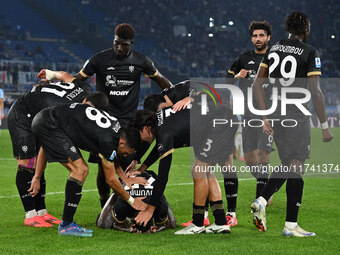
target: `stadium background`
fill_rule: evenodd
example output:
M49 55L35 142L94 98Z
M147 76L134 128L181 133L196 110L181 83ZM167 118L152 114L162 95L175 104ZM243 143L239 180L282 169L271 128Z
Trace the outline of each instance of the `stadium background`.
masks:
M164 1L148 0L54 0L12 0L0 2L0 86L4 88L6 113L15 99L29 89L38 81L36 74L41 69L64 70L74 74L78 72L85 60L97 52L112 46L113 30L117 24L125 22L132 24L137 32L133 48L150 57L165 76L175 83L191 77L220 77L225 75L227 69L240 53L252 48L247 29L251 20L268 20L274 29L271 44L286 36L284 25L286 16L293 11L304 11L311 19L311 35L307 41L321 52L323 78L337 78L340 74L340 2L336 0L268 1L168 0ZM284 254L334 254L339 252L339 178L319 178L318 172L312 174L305 181L305 191L301 213L302 226L317 233L317 237L309 240L281 238L285 207L285 189L280 190L275 196L273 207L269 209L268 216L269 231L263 235L253 229L249 212L249 205L255 189L255 181L250 175L241 178L240 183L238 206L239 225L227 236L175 237L172 231L146 236L138 236L97 229L94 220L99 211L99 205L95 182L97 166L90 164L90 172L84 187L84 195L76 216L77 223L95 229L95 235L92 239L57 238L56 229L37 229L24 227L22 207L15 186L15 161L12 156L10 138L7 130L0 130L0 200L1 204L0 241L0 254L105 254L109 251L114 254L191 254L200 253L219 254L227 252L231 254L266 254L271 253ZM175 153L166 194L180 223L188 220L192 207L192 190L188 149L180 149ZM46 173L47 185L47 205L50 212L61 218L64 197L63 190L68 173L57 164L50 164ZM340 129L332 129L336 139L327 146L321 142L320 129L312 129L312 152L310 164L320 164L326 163L339 164L339 151L337 139L340 135ZM339 123L340 87L330 83L321 88L325 95L328 116L336 118L335 124ZM140 103L147 94L160 90L149 80L143 78ZM279 164L277 153L272 153L272 165ZM236 166L245 165L242 161L236 161ZM7 128L5 120L1 128ZM157 170L157 163L152 169Z
M308 42L321 52L323 78L333 78L340 77L340 51L338 46L340 34L340 2L336 0L322 1L318 0L298 1L251 1L247 0L229 1L207 0L203 1L185 0L169 0L165 1L147 0L138 1L130 0L61 0L57 1L35 0L12 0L2 1L0 11L0 85L5 91L5 109L6 115L10 106L17 97L32 87L37 80L36 75L40 69L64 70L74 74L78 72L85 61L95 53L112 46L113 32L115 26L124 22L132 24L137 32L133 48L150 57L165 76L175 83L191 77L223 77L235 58L242 52L252 48L247 31L249 23L253 20L268 20L273 27L272 44L287 35L284 29L285 17L294 10L305 11L311 20L311 32ZM339 127L340 99L340 86L327 82L322 88L325 95L328 116L337 118L334 123ZM140 102L149 94L159 89L148 79L142 78L142 86ZM96 78L92 77L90 82L94 84Z

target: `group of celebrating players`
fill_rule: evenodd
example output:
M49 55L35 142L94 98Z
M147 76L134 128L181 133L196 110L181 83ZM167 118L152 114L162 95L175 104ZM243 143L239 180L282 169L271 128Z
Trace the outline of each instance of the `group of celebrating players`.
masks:
M194 183L194 198L192 220L183 224L184 228L174 234L230 233L230 227L237 225L236 210L238 187L237 172L227 171L223 173L227 207L226 213L222 200L222 192L213 171L201 171L217 164L228 167L233 165L234 141L237 126L222 126L211 129L214 118L238 120L229 106L214 107L212 102L207 102L208 114L202 115L201 91L195 89L195 82L185 81L174 85L158 71L151 60L131 48L134 42L135 30L131 25L125 23L116 26L113 47L96 54L87 61L77 75L73 76L65 72L44 69L37 75L42 81L14 103L8 115L8 125L13 146L13 153L17 161L16 183L26 215L24 223L28 226L39 227L51 227L57 223L59 235L84 236L93 236L93 230L84 228L75 223L73 219L82 195L82 187L89 170L79 148L90 152L89 162L98 164L97 184L102 210L96 221L98 227L130 232L156 232L176 227L175 217L164 195L172 160L172 154L176 148L193 146L195 157L192 172ZM286 182L287 212L283 235L302 237L316 235L297 226L297 218L303 192L303 166L310 153L310 126L309 117L302 114L297 107L288 107L286 116L282 116L279 107L269 116L262 116L264 127L243 127L242 133L245 164L256 170L251 173L257 180L256 195L251 207L255 226L261 231L266 231L266 209L274 193ZM320 89L321 62L317 50L305 43L310 31L310 21L304 13L294 12L287 17L286 27L289 37L270 47L271 28L268 22L252 22L249 27L250 38L255 49L241 54L228 70L227 78L229 82L238 82L241 90L247 96L249 87L253 87L257 110L267 110L270 105L272 88L293 87L309 89L314 106L322 127L323 142L329 142L334 137L328 128L323 95ZM45 203L46 183L43 173L48 162L60 162L70 173L66 183L64 210L61 221L47 212ZM142 73L154 81L163 89L162 93L148 96L145 100L143 110L137 110L140 87L140 77ZM273 141L275 141L282 164L296 170L288 173L274 172L270 175L267 170ZM296 120L297 126L293 128L270 124L269 117L277 119L287 118ZM96 92L84 81L90 76L96 74ZM257 117L248 109L246 101L244 121ZM155 139L155 145L144 161L137 165ZM148 170L159 159L158 175ZM215 220L211 225L208 217L209 204ZM268 84L263 85L268 77ZM115 192L110 196L111 189Z

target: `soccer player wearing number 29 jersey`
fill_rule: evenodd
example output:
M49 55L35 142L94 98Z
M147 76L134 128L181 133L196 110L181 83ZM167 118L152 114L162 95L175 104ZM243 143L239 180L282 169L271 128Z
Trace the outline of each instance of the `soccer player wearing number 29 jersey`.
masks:
M61 221L47 213L45 202L45 198L46 182L44 176L41 177L41 192L33 198L28 191L35 169L37 152L39 148L36 145L36 140L31 129L31 124L34 117L38 112L47 107L75 102L80 102L88 95L92 92L90 85L82 81L77 79L65 72L54 72L44 69L38 74L39 78L46 79L46 72L49 79L56 78L62 81L53 83L46 81L42 84L35 86L29 91L15 102L10 111L8 117L8 125L13 148L13 154L17 161L18 169L17 167L16 184L26 215L24 223L28 226L39 227L52 227L51 223L57 224Z
M303 180L304 166L305 159L309 159L310 149L310 124L309 117L306 113L307 103L303 96L309 90L318 117L321 122L323 141L328 142L332 140L333 136L329 129L325 112L325 108L324 97L319 85L319 77L321 74L321 63L318 52L311 46L305 43L310 31L310 23L308 18L304 13L294 12L287 17L286 24L286 30L289 34L289 38L280 41L267 52L262 62L256 79L253 87L258 104L261 110L266 109L262 85L265 78L269 78L270 86L277 89L280 92L281 100L287 100L277 104L285 106L286 103L290 102L285 108L277 107L270 117L263 116L264 123L263 131L268 134L272 134L274 138L282 165L287 167L290 170L288 174L277 172L272 173L268 182L258 199L254 200L251 206L254 218L254 223L260 231L266 231L266 220L265 209L267 202L271 195L287 181L286 187L287 201L286 221L283 231L284 236L306 237L315 235L315 233L306 231L299 227L297 223L298 213L302 198L304 182ZM294 127L289 127L278 124L270 124L269 119L277 119L282 120L287 119L294 120L296 124ZM291 91L285 95L285 91ZM292 101L297 104L291 104Z

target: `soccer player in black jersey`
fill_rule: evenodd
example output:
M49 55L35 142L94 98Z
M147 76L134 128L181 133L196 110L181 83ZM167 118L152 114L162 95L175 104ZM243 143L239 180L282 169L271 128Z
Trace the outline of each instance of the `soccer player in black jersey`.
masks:
M106 109L108 105L107 97L101 92L91 93L81 104L76 103L58 106L45 109L38 113L35 117L32 123L32 129L42 147L40 151L35 174L32 180L30 191L33 196L39 191L40 178L45 167L43 166L47 162L59 162L69 170L70 175L66 184L64 212L58 231L60 235L92 236L92 230L86 230L73 222L73 217L80 200L81 196L82 187L88 173L88 167L81 155L78 148L96 153L101 159L106 180L108 184L121 198L129 203L134 208L140 210L145 208L145 204L139 199L132 199L124 189L115 174L117 173L129 187L134 183L146 185L146 180L142 178L127 178L122 170L116 157L119 155L126 156L134 153L140 142L140 134L138 130L133 128L121 129L120 124L117 120L101 109Z
M262 132L262 127L251 127L247 125L249 120L258 118L256 115L250 112L247 102L248 88L250 88L256 76L260 64L268 48L268 42L270 41L272 29L267 21L252 21L249 26L249 33L251 41L254 47L254 50L244 52L236 59L228 71L227 78L232 78L239 79L239 86L243 93L245 98L245 112L243 119L245 126L242 126L242 137L244 156L246 165L253 169L257 169L251 172L257 180L256 194L256 198L259 196L265 185L268 179L268 172L262 170L262 166L266 167L269 163L272 147L273 137ZM233 173L225 183L226 197L228 204L228 213L229 217L227 221L233 225L237 224L236 215L236 208L238 185L238 181L236 173ZM269 97L269 93L265 94Z
M55 72L44 69L37 76L45 81L35 86L28 92L16 101L11 108L8 117L8 126L12 142L13 150L13 154L17 161L18 166L16 178L16 184L26 215L24 223L28 226L41 227L52 227L50 223L59 224L61 221L47 213L45 202L46 181L43 175L41 178L41 190L39 194L33 198L28 191L35 170L37 153L39 149L36 143L36 139L32 133L31 124L34 117L38 112L47 107L75 102L80 102L88 95L92 92L90 85L80 80L76 79L68 73L59 71ZM46 72L50 80L55 77L62 82L50 82L46 80Z
M162 104L166 102L163 96L159 95L152 95L145 100L144 107L146 109L157 111L157 117L146 111L142 111L137 113L134 125L144 132L150 132L156 135L156 145L142 165L145 168L151 165L160 157L158 178L155 184L154 192L148 204L147 209L139 213L135 219L138 224L146 224L149 220L163 193L167 182L172 159L172 154L175 148L187 147L190 146L190 127L195 125L195 137L203 137L199 141L195 141L193 145L196 157L196 161L192 171L194 179L195 195L193 209L193 222L186 228L175 233L178 234L198 234L206 231L206 233L223 233L230 232L230 227L226 225L226 222L220 188L215 176L211 171L202 171L200 170L216 163L223 165L234 151L234 145L233 138L237 128L231 128L211 129L211 126L207 127L206 123L210 123L214 117L225 117L230 113L225 108L214 111L211 107L210 114L203 120L199 118L201 110L198 104L190 109L185 109L175 113L172 108L162 108ZM209 196L210 203L215 219L215 223L204 229L203 225L204 217L204 210L207 196ZM157 125L151 122L152 117L157 118ZM189 118L193 114L198 118ZM191 119L198 123L191 123Z
M138 214L138 211L131 207L130 205L120 198L115 198L116 194L112 194L108 201L105 205L97 221L97 226L101 228L112 228L116 230L135 233L144 232L159 232L167 229L176 227L176 221L171 208L163 194L161 200L152 217L149 221L146 227L142 227L138 224L134 224L133 221L129 222L127 218L132 219ZM142 197L146 197L143 201L147 202L151 198L155 182L157 175L152 171L144 171L143 173L136 176L143 177L148 181L148 185L132 185L133 189L132 189L123 183L124 188L133 198ZM155 225L153 224L153 220L155 221Z
M284 174L285 170L272 173L267 184L262 192L260 197L251 204L255 225L261 231L266 231L266 222L265 207L270 196L286 181L287 207L285 224L282 235L301 237L314 236L315 233L303 230L297 223L298 213L302 198L304 182L303 177L305 160L310 156L310 115L307 104L311 96L314 107L321 124L323 141L328 142L332 140L333 136L328 127L325 109L324 97L319 85L319 77L321 73L321 63L318 51L311 46L305 43L310 31L310 23L306 14L298 12L293 12L286 19L286 30L289 34L288 39L281 40L267 51L261 64L253 87L260 110L265 110L266 106L262 86L265 78L269 78L270 86L278 90L282 102L270 116L263 115L263 129L265 133L273 135L282 164L290 170L288 174ZM280 122L272 122L271 119L285 120L292 119L293 127L280 125ZM273 105L275 102L275 96L273 91Z
M171 82L160 73L152 61L144 55L132 49L134 43L135 29L129 24L124 23L119 25L115 29L115 33L113 43L113 48L107 49L96 54L86 61L83 67L75 77L84 80L96 73L96 89L106 94L109 99L109 106L108 113L113 116L117 117L123 127L127 126L130 119L136 112L138 104L140 88L140 77L142 73L157 83L162 89L172 86ZM102 207L103 207L110 194L109 188L106 184L101 165L99 162L98 169L97 185L99 193ZM96 159L91 155L89 161L95 163ZM134 163L129 167L134 168L138 161L131 161ZM127 165L131 162L123 162Z

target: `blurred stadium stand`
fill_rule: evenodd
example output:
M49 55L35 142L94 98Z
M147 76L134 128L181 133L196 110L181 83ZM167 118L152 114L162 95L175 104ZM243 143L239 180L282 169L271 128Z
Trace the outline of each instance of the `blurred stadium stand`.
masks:
M222 77L235 58L242 52L252 48L248 34L248 24L254 20L268 20L273 27L272 44L286 35L284 28L285 18L291 11L302 11L308 14L311 21L311 35L307 41L321 52L323 78L333 78L340 77L340 2L336 0L305 0L299 1L289 0L282 2L277 0L267 1L251 1L247 0L229 1L206 0L198 2L194 0L168 0L164 1L148 0L13 0L2 2L0 10L0 79L6 95L6 110L16 97L32 86L37 80L34 75L42 68L48 68L76 73L85 61L96 52L112 46L113 31L116 25L125 22L132 24L137 32L134 48L150 57L161 71L166 76L174 83L192 77ZM330 116L340 116L340 87L328 82L323 88L327 106L327 111ZM158 89L149 85L150 81L145 78L141 98Z

